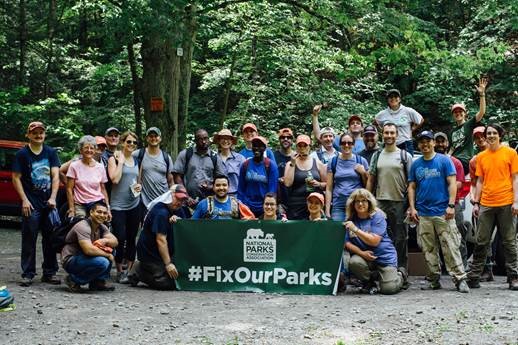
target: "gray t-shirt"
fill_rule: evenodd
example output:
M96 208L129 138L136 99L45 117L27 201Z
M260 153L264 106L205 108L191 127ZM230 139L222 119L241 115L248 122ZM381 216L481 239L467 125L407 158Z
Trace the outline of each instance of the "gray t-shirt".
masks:
M190 197L202 199L207 196L200 188L201 183L206 182L212 184L214 176L221 175L227 175L225 167L223 163L216 153L212 152L211 154L216 156L217 158L216 166L214 166L213 161L209 154L210 150L205 154L201 155L195 151L190 159L187 168L185 168L186 160L186 148L180 152L174 165L173 172L175 173L184 175L183 178L184 184Z
M167 173L167 165L161 152L155 156L151 155L146 151L142 160L142 174L141 178L142 182L142 188L141 197L142 201L146 207L154 199L168 191L169 187L167 179L167 175L172 172L173 162L170 156L168 156L169 162L169 170ZM131 155L138 157L139 150L137 150Z
M130 210L138 206L140 199L139 197L135 197L130 187L137 181L139 172L139 168L137 164L136 159L134 159L135 163L134 165L130 167L126 163L123 165L121 178L117 184L113 184L112 186L110 198L110 205L113 210L121 211L126 210Z
M110 232L108 228L104 224L100 224L97 232L93 233L90 224L87 220L82 220L84 221L80 221L72 227L68 233L65 238L65 245L63 248L61 253L62 257L62 263L64 267L71 257L83 253L79 244L79 240L90 240L92 243L97 240L101 238L105 238Z
M405 152L406 156L406 175L404 171L404 165L401 159L400 148L392 152L387 152L384 148L379 154L376 167L374 166L375 156L371 160L371 165L369 169L369 173L376 176L377 180L375 195L377 200L403 201L408 186L407 177L409 175L412 162L412 157L409 153Z
M422 119L423 119L422 115L412 108L401 105L399 109L395 111L389 108L389 107L381 111L376 115L375 119L381 127L386 123L389 122L396 124L398 131L398 135L396 143L398 145L404 142L412 139L412 123L417 124L421 123Z

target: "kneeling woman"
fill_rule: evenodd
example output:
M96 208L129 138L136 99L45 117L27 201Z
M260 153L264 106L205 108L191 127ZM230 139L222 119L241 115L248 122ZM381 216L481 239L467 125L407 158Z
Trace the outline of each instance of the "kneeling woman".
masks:
M376 282L379 278L379 289L382 294L394 294L400 291L406 278L406 272L400 273L397 268L397 252L387 233L387 227L386 216L377 206L374 196L367 190L362 188L353 192L347 201L346 208L347 220L345 224L346 231L345 248L350 252L349 271L362 281L365 288L370 290L376 287Z

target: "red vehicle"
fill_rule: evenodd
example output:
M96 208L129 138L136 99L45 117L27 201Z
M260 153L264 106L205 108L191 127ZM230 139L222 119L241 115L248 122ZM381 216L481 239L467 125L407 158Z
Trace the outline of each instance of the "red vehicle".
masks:
M17 221L21 221L21 201L17 192L16 192L12 183L12 165L14 161L15 155L18 150L27 144L23 142L6 140L0 140L0 220Z

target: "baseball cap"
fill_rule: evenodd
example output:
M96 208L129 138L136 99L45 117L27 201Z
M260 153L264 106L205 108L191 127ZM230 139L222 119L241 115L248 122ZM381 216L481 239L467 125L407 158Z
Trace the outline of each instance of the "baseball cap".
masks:
M109 133L114 131L118 133L116 134L120 134L120 132L117 128L113 127L108 128L105 132L105 136L109 134Z
M424 138L429 139L434 139L434 133L431 131L426 130L424 131L423 131L417 135L417 140L420 140Z
M96 143L98 146L101 145L107 145L106 140L104 137L100 136L95 136Z
M302 134L297 137L296 142L297 146L300 143L304 143L309 146L310 144L311 146L311 140L309 136Z
M293 133L291 129L289 128L284 128L280 129L278 133L278 137L285 136L289 136L293 137Z
M361 124L363 124L363 122L359 115L351 115L349 118L348 122L349 126L350 124L353 120L357 120L360 121Z
M189 196L184 186L183 186L179 184L175 184L170 187L171 194L172 193L173 193L175 197L181 200L181 199L185 199L189 198Z
M466 112L466 108L464 104L460 103L455 103L457 104L452 105L451 110L452 114L454 110L458 108L462 109L465 113Z
M253 129L256 133L257 131L258 133L257 128L253 123L248 123L244 124L242 128L242 132L243 132L248 128Z
M151 133L155 133L156 135L161 136L161 132L159 128L155 127L151 127L146 130L146 136L150 135Z
M391 89L389 90L388 90L386 94L386 98L388 98L393 95L396 95L401 98L401 94L399 90L397 89Z
M324 196L321 193L315 192L311 193L307 198L307 200L308 200L313 197L316 197L322 204L323 206L325 202Z
M367 134L376 134L374 135L378 134L376 127L372 125L369 125L364 128L364 132L362 133Z
M325 134L329 134L329 133L333 135L334 137L336 134L333 128L329 127L326 127L322 129L320 133L320 138Z
M266 146L268 146L268 142L267 139L261 136L256 136L251 140L252 144L254 141L259 141L265 145Z
M42 122L36 121L29 123L27 130L28 133L32 131L37 128L42 128L40 129L46 130L46 129L45 125Z
M478 126L473 129L473 136L475 136L477 134L483 134L485 131L485 127L483 126Z
M435 140L440 137L444 138L445 140L449 140L448 139L447 135L443 132L437 132L436 134L435 132L434 138Z

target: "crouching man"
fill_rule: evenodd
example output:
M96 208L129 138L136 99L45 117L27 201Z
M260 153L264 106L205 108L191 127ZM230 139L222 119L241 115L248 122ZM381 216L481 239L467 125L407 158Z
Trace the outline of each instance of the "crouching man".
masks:
M176 184L170 187L169 191L152 201L148 206L149 210L144 220L144 225L137 244L137 260L133 266L128 277L129 282L132 286L136 286L140 281L154 289L165 290L175 290L175 280L178 276L178 272L176 267L172 261L173 253L173 231L171 223L175 223L177 219L186 218L182 207L187 201L189 197L184 186Z
M64 270L68 273L65 281L68 287L71 292L83 292L81 285L89 284L89 289L96 291L110 291L115 290L113 286L107 284L107 281L110 277L110 272L114 258L112 254L113 249L119 244L116 238L103 223L107 220L108 214L108 207L103 203L99 202L94 204L90 209L88 218L79 222L72 227L65 239L65 245L62 251L62 261Z

